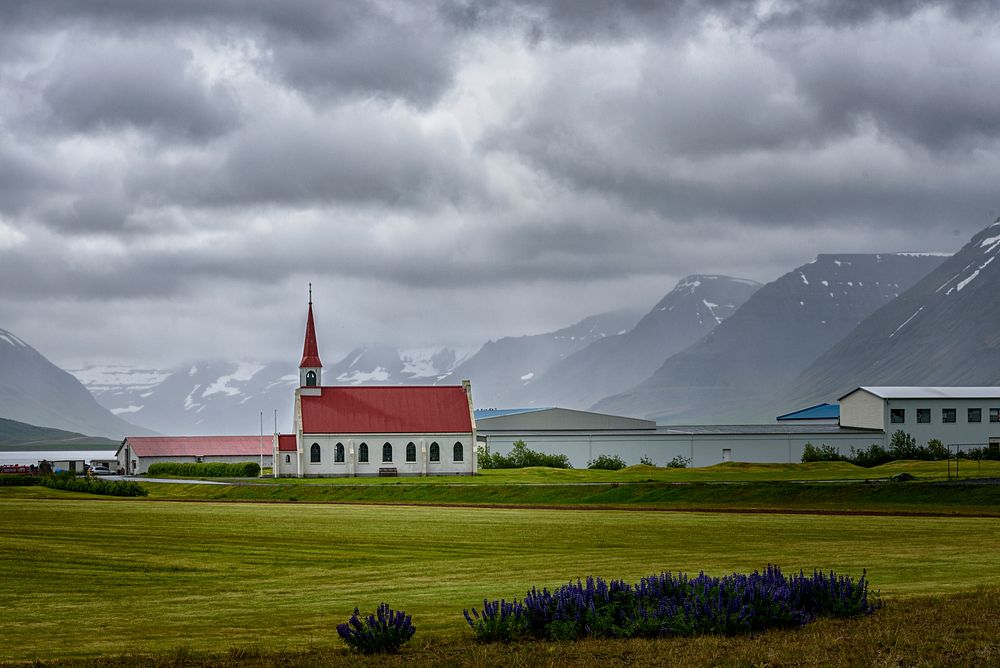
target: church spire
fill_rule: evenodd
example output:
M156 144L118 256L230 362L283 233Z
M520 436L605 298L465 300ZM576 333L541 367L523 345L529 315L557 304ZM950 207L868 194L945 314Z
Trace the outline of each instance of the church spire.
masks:
M300 364L301 386L316 386L320 384L319 375L322 364L319 356L312 305L312 287L309 283L309 295L308 314L305 335L303 354Z

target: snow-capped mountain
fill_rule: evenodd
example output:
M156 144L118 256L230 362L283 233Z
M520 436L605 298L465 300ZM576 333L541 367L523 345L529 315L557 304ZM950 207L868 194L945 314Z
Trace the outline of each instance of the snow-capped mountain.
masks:
M994 224L975 235L968 244L895 300L873 313L852 332L802 371L786 394L786 400L795 399L805 405L819 397L831 401L860 385L1000 385L1000 261L1000 217Z
M892 253L888 254L865 254L819 255L815 261L799 267L759 289L733 315L692 346L670 357L648 380L621 394L607 398L594 405L596 410L649 417L666 422L770 422L779 413L807 405L798 400L785 407L774 399L806 366L855 328L863 319L907 290L945 260L945 255Z
M101 406L80 382L70 374L57 367L28 344L10 332L0 329L0 417L41 427L47 427L119 440L129 434L146 434L151 433L117 417Z
M629 331L600 339L559 361L543 375L526 383L522 393L524 405L548 405L585 409L603 397L626 390L647 378L671 355L689 346L726 319L761 286L755 281L716 275L692 275L683 279Z
M445 382L457 382L462 379L471 379L475 405L483 407L518 406L525 405L525 388L532 380L545 374L554 364L594 342L626 332L634 326L640 316L638 312L625 310L590 316L568 327L549 333L516 337L507 337L488 342L472 356L456 366Z
M300 382L295 362L267 363L215 361L199 361L170 370L134 369L118 366L90 366L72 371L102 405L117 414L162 433L181 435L252 434L259 430L262 412L265 434L273 430L276 410L278 429L287 430L290 426L294 390ZM391 348L358 348L334 364L327 364L323 371L323 384L432 384L451 370L458 356L452 349L399 351Z

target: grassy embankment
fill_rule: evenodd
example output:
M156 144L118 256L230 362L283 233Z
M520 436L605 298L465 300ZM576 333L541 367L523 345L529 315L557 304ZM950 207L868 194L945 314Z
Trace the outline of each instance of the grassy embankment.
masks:
M647 513L608 511L573 513L549 510L343 506L300 504L182 504L127 500L112 502L22 499L0 493L0 572L4 573L4 616L0 657L6 660L124 654L126 665L138 665L148 659L128 659L129 653L183 658L187 653L231 651L233 656L294 656L320 664L349 659L340 651L333 629L357 605L370 609L383 599L412 613L419 629L412 653L428 664L447 662L451 652L475 666L512 661L520 655L525 663L584 662L592 653L610 660L648 662L664 655L707 661L746 662L778 652L772 662L790 662L798 651L822 664L823 652L856 651L860 664L874 655L900 658L918 640L967 659L991 646L996 661L997 593L996 545L1000 543L1000 520L988 518L929 518ZM874 621L824 622L795 634L770 633L758 639L675 641L483 648L470 642L460 611L485 597L520 596L530 585L554 585L589 574L631 579L662 570L720 573L751 570L771 562L790 570L816 567L859 575L864 568L890 604ZM972 591L982 584L990 588L958 606L946 599L914 604L909 596ZM921 619L923 632L900 628Z
M297 484L330 485L395 484L401 481L419 480L428 484L481 484L485 482L497 484L557 484L614 482L625 483L656 482L678 483L693 482L836 481L860 481L886 479L900 473L909 473L921 480L947 480L950 472L955 476L955 462L940 461L936 462L904 460L870 468L864 468L846 462L782 463L750 463L730 462L702 468L671 468L641 465L636 465L617 471L544 468L480 470L477 476L448 476L421 478L307 478L294 480ZM962 459L959 463L958 473L962 479L982 477L1000 477L1000 461L972 461ZM289 478L259 480L266 484L288 484Z

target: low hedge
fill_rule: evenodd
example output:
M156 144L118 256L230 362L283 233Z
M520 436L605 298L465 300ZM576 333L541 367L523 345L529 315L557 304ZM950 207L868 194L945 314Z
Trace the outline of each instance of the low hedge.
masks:
M260 465L255 462L242 462L229 464L220 462L204 463L184 463L162 462L150 465L147 475L152 476L216 477L256 477L260 475Z
M35 486L41 484L41 480L38 476L24 475L20 475L0 474L0 486Z
M63 474L40 478L41 484L49 488L108 496L131 497L142 497L147 496L148 492L145 488L133 481L109 481Z

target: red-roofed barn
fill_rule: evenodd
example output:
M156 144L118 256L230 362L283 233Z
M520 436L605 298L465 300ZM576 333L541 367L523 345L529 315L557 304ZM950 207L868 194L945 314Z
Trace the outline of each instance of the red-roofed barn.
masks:
M220 462L225 463L258 462L262 460L265 467L272 464L273 440L271 435L263 437L257 436L195 436L127 437L118 448L117 454L118 464L126 473L136 475L146 473L150 465L157 462L198 463Z

